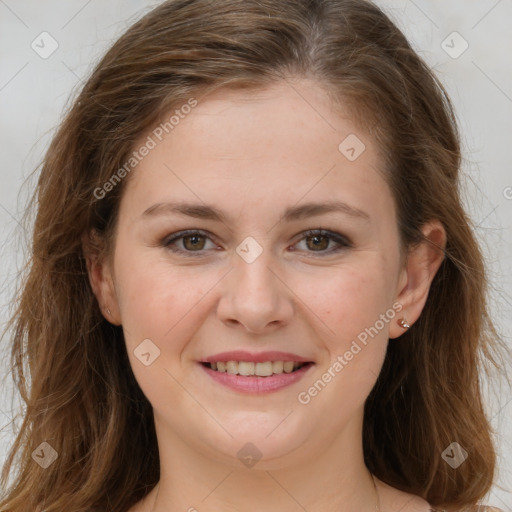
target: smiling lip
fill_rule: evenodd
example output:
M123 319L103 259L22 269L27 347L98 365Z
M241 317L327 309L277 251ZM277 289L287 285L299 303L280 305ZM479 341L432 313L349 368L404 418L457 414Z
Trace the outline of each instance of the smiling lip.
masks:
M245 394L264 394L278 391L295 383L302 379L307 372L314 366L314 362L305 358L295 354L276 351L270 351L254 354L244 351L231 351L217 354L209 357L200 363L200 367L214 380L224 386ZM292 361L298 363L302 363L304 365L290 373L286 373L274 374L270 376L259 376L253 375L247 376L217 371L211 368L208 363L226 362L227 361L242 361L247 362L262 363L270 361Z
M290 361L303 363L312 362L312 360L299 356L295 354L277 351L270 351L258 353L252 353L245 351L233 351L229 352L224 352L205 358L203 362L211 363L215 362L236 361L256 362L277 361Z
M275 374L267 377L251 376L243 376L235 374L223 373L212 369L206 366L200 365L201 368L214 380L219 383L236 391L248 394L263 394L277 391L293 384L301 379L310 368L315 365L312 363L308 363L291 373Z

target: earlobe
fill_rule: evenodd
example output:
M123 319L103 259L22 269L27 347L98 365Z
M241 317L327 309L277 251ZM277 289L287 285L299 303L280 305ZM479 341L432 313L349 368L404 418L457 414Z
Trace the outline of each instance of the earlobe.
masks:
M400 316L395 323L390 326L389 338L396 338L402 335L407 329L403 323L411 327L419 317L427 300L432 282L444 259L444 252L446 245L446 233L442 224L436 220L432 220L422 227L423 240L409 249L406 262L401 272L397 288L396 301L402 304L403 308Z
M99 307L106 320L115 325L121 325L121 322L113 278L113 274L109 263L101 251L101 241L96 233L92 232L89 234L84 234L82 238L82 245L88 273L89 281L93 292L98 302Z

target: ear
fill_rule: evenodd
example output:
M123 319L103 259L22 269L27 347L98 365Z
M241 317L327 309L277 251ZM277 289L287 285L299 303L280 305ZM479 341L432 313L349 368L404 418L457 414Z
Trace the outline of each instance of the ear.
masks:
M86 262L90 285L97 300L101 311L106 320L115 325L121 325L121 318L119 310L119 306L113 278L114 276L109 259L104 256L103 247L103 242L94 230L89 233L85 233L82 237L82 246Z
M399 314L396 322L390 325L389 338L397 338L405 332L404 328L399 325L397 321L403 318L411 326L419 318L427 299L431 284L444 259L444 252L446 245L446 232L442 224L436 219L425 224L421 230L425 238L409 249L406 260L399 277L395 301L402 305L402 309Z

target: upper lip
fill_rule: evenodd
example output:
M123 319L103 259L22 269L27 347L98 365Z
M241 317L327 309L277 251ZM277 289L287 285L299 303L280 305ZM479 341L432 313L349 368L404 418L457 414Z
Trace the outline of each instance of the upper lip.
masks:
M314 362L310 359L302 357L296 354L278 351L268 351L256 353L252 353L247 351L239 350L235 351L223 352L207 357L203 362L211 363L232 361L247 362L256 362L278 361L309 362Z

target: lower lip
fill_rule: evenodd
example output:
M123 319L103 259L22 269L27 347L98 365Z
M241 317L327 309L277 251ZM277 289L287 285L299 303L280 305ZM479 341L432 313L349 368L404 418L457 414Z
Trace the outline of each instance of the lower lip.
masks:
M276 374L267 377L251 376L242 376L235 374L230 374L226 372L219 372L201 364L200 365L207 374L213 379L223 385L237 391L250 394L262 394L274 392L289 386L299 381L314 365L313 363L308 363L296 371L289 373Z

